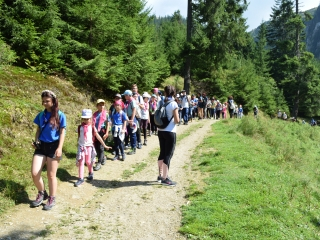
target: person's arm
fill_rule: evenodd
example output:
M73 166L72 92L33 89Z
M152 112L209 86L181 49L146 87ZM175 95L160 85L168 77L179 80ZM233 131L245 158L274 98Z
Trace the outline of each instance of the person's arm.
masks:
M133 106L131 119L129 119L129 123L131 127L132 125L133 124L136 112L136 108Z
M62 155L62 148L64 143L66 130L65 128L60 128L60 132L59 143L58 147L55 152L55 158L57 159L61 159Z
M95 136L98 140L104 147L105 148L108 150L109 149L111 149L111 147L109 147L106 145L105 144L103 140L100 136L96 128L93 126L94 128L94 132Z
M175 124L178 124L180 121L179 117L178 108L177 108L173 110L173 115Z
M108 135L110 127L110 118L108 114L107 119L105 122L106 128L106 132L103 137L103 140L106 140L108 137Z
M35 150L37 148L34 143L34 142L37 143L38 143L39 133L40 135L40 129L38 125L37 124L37 129L35 135L35 139L33 143L32 141L32 146Z

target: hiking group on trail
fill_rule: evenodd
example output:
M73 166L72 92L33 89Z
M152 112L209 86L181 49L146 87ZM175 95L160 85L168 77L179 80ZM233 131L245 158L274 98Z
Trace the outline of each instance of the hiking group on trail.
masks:
M242 118L243 114L242 105L237 106L234 102L233 97L229 96L227 102L221 102L214 97L208 98L205 93L194 95L187 95L185 89L177 94L174 86L165 86L163 93L157 88L153 88L151 96L147 91L140 95L138 91L138 86L134 83L131 90L127 90L122 94L116 94L110 108L106 110L105 100L99 98L96 102L97 110L93 113L91 109L83 109L81 113L81 123L78 127L78 144L76 158L76 165L78 169L78 180L73 184L76 188L84 183L84 165L88 167L88 174L87 181L92 181L94 177L94 171L99 171L106 162L105 149L112 149L113 154L112 161L118 160L125 161L126 155L133 155L144 146L147 146L147 138L153 135L158 136L160 150L158 158L158 174L157 181L163 185L172 186L177 185L168 177L170 162L174 152L176 143L176 126L182 124L187 125L195 119L226 119L229 112L229 118ZM46 90L41 93L42 103L45 109L36 116L34 123L38 126L33 144L34 152L31 171L34 183L38 191L36 199L30 203L31 207L37 207L42 205L43 201L48 200L42 209L49 210L55 205L55 199L57 188L57 180L56 176L58 164L61 159L67 124L65 113L59 110L57 97L52 91ZM45 189L45 185L41 176L42 167L47 163L47 171L49 190L49 195ZM109 143L113 146L107 146L104 142Z

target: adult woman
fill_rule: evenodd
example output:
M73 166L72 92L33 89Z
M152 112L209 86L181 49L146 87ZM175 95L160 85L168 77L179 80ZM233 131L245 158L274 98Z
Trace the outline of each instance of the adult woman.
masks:
M164 88L165 96L164 102L166 105L166 113L169 121L171 119L169 125L165 128L158 128L158 136L160 147L160 153L158 159L158 164L159 172L158 181L164 185L173 186L177 184L168 178L168 174L170 163L171 158L172 158L176 143L176 125L180 122L178 110L178 105L176 101L174 101L175 93L175 88L172 86L167 86Z
M62 156L62 149L65 137L66 121L66 117L59 109L57 96L50 90L46 90L41 93L42 104L45 108L45 110L39 113L34 120L34 123L37 124L37 130L35 136L36 141L32 144L35 150L32 162L32 166L31 170L33 181L38 190L38 194L35 201L31 201L31 207L36 207L41 205L44 200L48 199L46 205L44 205L43 210L50 210L55 204L55 197L57 189L57 182L56 175L59 162ZM45 164L47 165L47 173L49 189L49 196L46 191L43 180L41 176L42 169Z

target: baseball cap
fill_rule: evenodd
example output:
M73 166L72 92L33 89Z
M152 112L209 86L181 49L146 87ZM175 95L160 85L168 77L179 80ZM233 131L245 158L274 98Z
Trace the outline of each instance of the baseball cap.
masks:
M127 95L132 96L132 91L131 90L127 90L121 95Z
M106 102L102 99L98 99L96 103L97 104L102 103L100 102L104 103Z
M90 109L84 109L82 110L82 114L81 118L83 118L87 119L92 117L92 110Z
M121 98L121 96L118 92L114 97L118 97Z

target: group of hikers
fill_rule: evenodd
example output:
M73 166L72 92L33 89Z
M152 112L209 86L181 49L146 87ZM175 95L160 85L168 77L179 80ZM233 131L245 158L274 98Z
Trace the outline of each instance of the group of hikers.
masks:
M181 120L183 120L183 124L188 124L188 121L192 121L196 116L199 120L204 119L226 119L229 112L229 118L243 118L243 110L242 105L237 105L234 101L232 96L229 96L227 102L222 102L214 97L207 97L206 93L200 93L197 95L191 94L193 95L186 95L186 91L182 89L181 93L176 95L176 100L178 104L179 108L179 115Z
M186 125L195 118L201 119L226 119L229 112L229 118L242 118L243 114L242 105L237 106L231 95L224 103L213 97L207 97L205 93L188 95L184 89L177 94L174 86L166 86L162 92L157 88L153 89L151 95L147 92L139 94L137 85L133 84L131 89L126 90L123 94L115 94L111 106L107 109L105 99L97 99L96 104L96 111L94 112L90 109L82 109L81 114L81 123L78 127L78 145L76 157L76 165L78 169L78 180L73 184L76 188L85 182L84 171L86 165L88 169L87 181L93 180L95 171L99 171L106 162L105 149L113 152L112 161L118 160L125 161L127 155L135 155L137 150L147 146L148 138L153 135L158 137L160 148L158 159L158 172L157 181L163 185L172 186L177 184L168 177L171 159L173 155L176 143L176 126L182 124ZM32 145L35 149L32 162L32 176L34 183L38 190L37 199L31 202L31 207L36 207L41 205L43 201L48 200L42 209L49 210L55 205L55 199L57 188L57 182L56 175L59 162L62 156L62 149L65 137L67 122L65 114L60 110L57 96L51 90L46 90L41 93L42 105L46 108L35 117L34 122L37 126L35 140ZM45 185L41 176L42 167L47 164L47 171L49 194L45 189Z
M97 99L96 104L97 109L94 113L91 109L83 109L81 112L81 123L78 127L78 145L76 157L76 165L78 168L78 179L73 185L77 187L84 183L84 167L87 166L88 170L87 180L91 181L94 177L93 171L98 171L106 162L105 149L112 150L114 154L111 160L119 160L123 161L127 158L124 150L129 149L128 155L132 155L136 153L136 149L141 149L143 145L147 145L147 135L156 135L159 141L160 149L157 166L159 173L156 180L163 185L172 186L177 185L168 176L171 158L172 158L176 142L176 126L180 122L178 103L175 101L176 93L174 86L165 86L163 93L156 88L153 89L152 95L146 92L141 95L138 92L138 87L134 84L131 90L126 90L122 95L116 94L110 108L106 110L106 102L102 99ZM66 116L59 108L58 98L55 93L49 90L44 90L41 94L42 104L45 108L35 117L34 122L37 126L35 140L32 144L34 151L31 170L33 181L38 191L36 199L30 203L30 207L37 207L43 204L43 210L50 210L56 204L57 180L56 175L59 163L62 158L62 150L66 134L67 120ZM155 122L155 114L163 107L167 121L159 125L159 116L157 125ZM47 165L47 173L49 193L46 191L44 182L41 173L44 165ZM112 136L113 147L108 146L104 143ZM144 139L142 145L142 134ZM46 204L42 203L47 200Z

